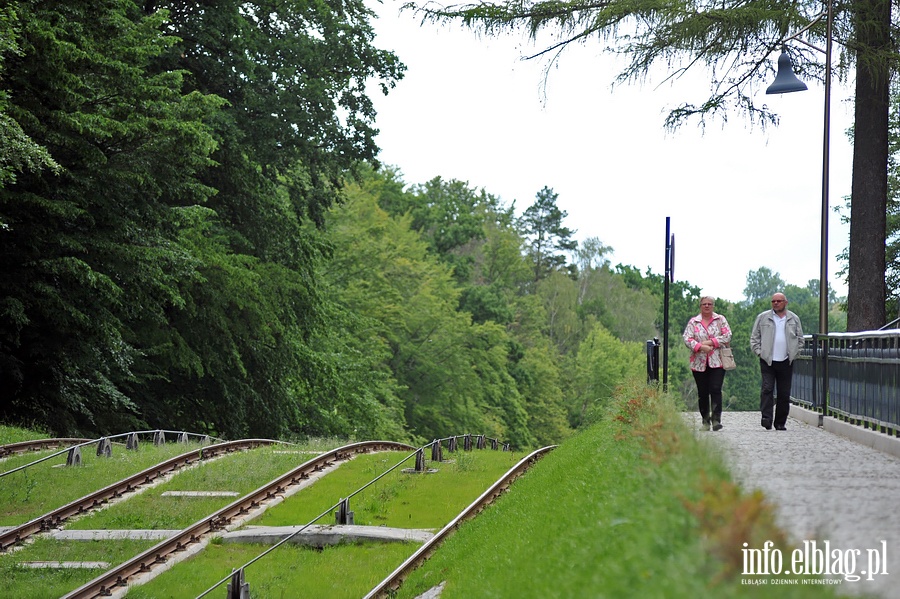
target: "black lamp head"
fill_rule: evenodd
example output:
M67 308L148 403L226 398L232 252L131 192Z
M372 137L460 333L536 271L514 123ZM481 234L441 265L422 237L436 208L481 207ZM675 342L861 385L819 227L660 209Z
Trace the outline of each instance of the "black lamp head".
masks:
M787 93L799 91L804 91L808 89L807 85L796 77L793 71L790 57L784 48L778 59L778 67L776 77L772 84L766 90L766 94L772 94Z

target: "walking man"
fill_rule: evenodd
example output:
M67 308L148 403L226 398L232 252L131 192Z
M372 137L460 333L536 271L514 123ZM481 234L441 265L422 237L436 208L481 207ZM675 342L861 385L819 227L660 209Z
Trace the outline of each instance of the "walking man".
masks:
M799 353L803 340L801 321L797 315L787 309L788 302L784 293L775 293L772 297L772 309L760 313L755 320L750 338L751 349L760 359L761 376L762 380L760 397L761 425L768 430L774 426L776 430L786 430L786 423L789 412L793 362Z

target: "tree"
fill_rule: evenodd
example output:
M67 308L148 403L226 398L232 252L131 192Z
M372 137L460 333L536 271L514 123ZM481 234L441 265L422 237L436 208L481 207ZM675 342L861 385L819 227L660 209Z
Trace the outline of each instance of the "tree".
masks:
M349 0L336 5L321 0L272 2L221 0L210 5L188 0L143 3L146 12L167 11L167 30L180 39L157 64L160 70L187 70L186 88L222 98L229 102L214 122L219 145L214 156L217 165L206 173L208 184L218 190L213 206L240 236L232 239L249 253L272 252L282 248L271 243L273 230L282 225L267 206L279 188L286 193L288 204L297 215L321 225L326 209L340 197L346 176L359 161L376 159L374 108L366 88L371 83L384 94L402 77L405 68L394 53L376 48L370 19L373 14L361 0Z
M537 285L535 293L542 301L547 316L547 320L543 327L544 333L555 346L561 355L565 355L576 349L586 333L583 322L578 313L578 283L560 271L553 271L540 281Z
M381 208L377 196L384 187L375 173L361 184L348 187L347 201L329 214L328 238L335 248L333 260L324 268L332 299L370 324L356 333L359 337L358 347L369 347L372 355L379 356L371 368L390 379L409 434L419 442L466 432L478 432L505 439L521 448L534 444L524 400L509 362L513 342L505 326L489 320L473 323L468 313L458 310L461 291L449 266L430 251L428 242L411 225L411 213L393 217Z
M784 292L785 284L779 273L773 271L766 267L761 267L756 271L749 271L746 280L746 285L744 289L744 295L749 304L762 299L767 299L777 292Z
M406 6L419 10L425 18L440 22L456 20L489 33L525 28L533 39L545 31L556 37L550 45L528 58L550 55L552 64L569 43L583 43L588 39L613 40L610 50L630 61L615 81L621 84L645 79L655 64L663 64L670 79L676 79L698 65L706 66L712 75L709 96L696 103L687 101L670 111L664 126L674 129L695 117L703 125L715 116L726 120L730 109L735 106L753 122L776 124L777 118L766 105L755 105L753 95L762 83L771 80L773 68L770 58L788 34L803 31L813 45L824 45L825 21L816 18L821 12L821 2L812 0L787 3L731 2L715 5L704 2L649 1L584 3L580 0L508 2L483 2L446 8L410 3ZM888 113L888 86L898 58L890 36L893 28L890 0L855 0L835 6L835 39L849 49L857 67L851 216L851 247L848 272L848 327L854 331L884 325L885 271L884 267ZM798 45L792 48L800 75L822 76L822 55L817 50Z
M60 167L52 158L45 148L34 142L22 129L18 122L7 114L8 100L8 93L0 89L0 187L9 182L15 182L16 172L40 170L47 167L57 173ZM0 7L0 76L4 71L4 55L19 55L21 51L16 40L16 30L18 19L12 6ZM5 227L4 223L0 219L0 227Z
M848 272L848 330L853 331L878 329L886 323L885 300L886 242L887 226L889 97L889 91L892 72L897 67L896 48L892 39L891 0L856 0L849 4L853 30L849 45L856 55L856 70L853 169L851 188L850 238Z
M645 373L645 359L642 344L634 342L622 343L600 325L596 325L589 333L578 349L575 359L570 410L570 419L575 427L583 422L590 409L594 410L607 404L617 386L628 380L640 379Z
M900 314L900 168L897 158L900 153L900 131L896 126L892 126L889 133L888 201L886 223L887 228L886 251L886 319L896 319ZM900 91L894 86L891 99L890 123L900 123ZM848 252L844 252L841 257L846 273L846 264L849 258ZM846 207L849 212L850 204L848 200ZM845 211L843 218L847 219Z
M135 2L128 0L49 2L22 0L0 8L0 49L4 76L0 85L0 186L0 266L6 281L0 293L0 416L12 422L34 419L61 435L148 425L161 429L188 426L222 435L276 436L289 432L348 432L346 415L363 413L384 384L354 394L341 385L343 373L364 373L366 362L351 355L352 341L340 327L329 333L325 316L356 322L322 297L316 270L329 249L309 222L320 226L329 207L340 200L344 182L357 163L376 157L374 111L366 90L373 80L386 92L402 74L403 67L392 53L374 48L370 11L358 0L332 5L324 2ZM360 426L372 430L372 421L359 417Z
M0 221L7 224L0 233L0 268L5 276L0 301L0 390L4 398L1 415L10 422L37 420L59 434L131 425L138 407L126 392L146 356L136 343L134 322L143 319L152 320L180 301L179 282L195 278L195 263L177 244L176 222L184 216L181 206L202 203L212 191L197 182L196 173L207 166L215 142L204 123L220 105L218 100L198 94L181 94L181 73L148 73L148 65L175 40L159 32L164 28L162 15L139 16L127 2L109 1L70 3L16 2L18 52L5 56L6 113L36 145L45 148L59 168L54 170L22 169L0 189ZM165 203L177 197L177 208Z
M545 187L536 194L536 202L526 209L520 220L520 228L529 245L529 253L534 265L534 282L536 283L548 277L550 273L561 269L566 263L567 259L565 255L556 253L562 251L573 252L577 247L577 241L572 239L574 231L562 225L567 213L557 206L558 195L549 187Z
M444 181L441 177L436 177L422 185L413 185L401 199L395 196L388 196L382 206L391 213L398 216L407 213L412 217L411 225L428 242L429 250L453 268L458 281L463 282L471 279L474 262L472 247L480 244L485 237L485 223L503 218L507 212L511 219L511 209L504 209L498 198L489 194L483 189L470 188L468 183L453 179Z

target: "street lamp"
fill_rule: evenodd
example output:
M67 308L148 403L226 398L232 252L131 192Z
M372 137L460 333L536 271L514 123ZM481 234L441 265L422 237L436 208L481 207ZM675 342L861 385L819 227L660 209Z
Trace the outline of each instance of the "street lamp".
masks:
M827 270L828 248L830 130L831 81L832 67L833 0L827 0L825 13L818 16L804 29L783 40L782 53L778 60L778 69L775 81L766 89L766 94L783 93L806 90L807 86L794 75L785 45L788 41L795 40L825 54L825 87L824 110L821 224L819 298L819 333L821 342L822 372L822 389L817 406L823 408L819 418L820 424L827 411L828 381L827 366L828 303L828 275ZM821 20L824 15L826 22L826 48L823 50L797 37ZM815 392L815 359L813 376Z
M828 275L827 271L828 247L829 185L830 141L830 111L831 99L833 7L832 0L827 0L826 12L815 19L804 29L783 40L783 44L791 40L795 40L825 54L825 89L824 112L822 185L821 226L819 300L819 335L828 334ZM778 61L778 69L775 80L766 90L766 94L787 93L806 90L807 86L793 74L790 58L784 45ZM824 16L826 20L826 46L824 50L798 38Z

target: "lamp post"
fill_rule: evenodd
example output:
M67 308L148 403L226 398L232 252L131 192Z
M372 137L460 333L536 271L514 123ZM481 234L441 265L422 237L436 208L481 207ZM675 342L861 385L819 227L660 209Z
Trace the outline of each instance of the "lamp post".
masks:
M828 236L829 198L830 131L832 56L833 0L827 0L825 14L818 17L803 30L783 40L783 44L793 39L825 54L823 150L821 213L820 267L819 288L819 335L828 334ZM778 70L775 81L766 89L766 94L787 93L806 90L807 86L794 75L791 66L790 58L784 47L778 61ZM826 46L824 50L799 39L799 36L822 18L823 15L826 20Z
M820 423L827 410L828 380L827 365L828 301L828 271L827 267L828 253L829 183L830 145L830 122L833 26L833 0L826 0L826 11L811 22L807 27L793 35L784 39L783 43L795 40L825 54L823 149L821 217L819 296L819 315L818 332L821 343L822 389L818 406L822 408ZM778 70L775 81L766 90L766 94L785 93L807 90L807 86L793 74L789 56L784 45L778 61ZM817 23L824 16L826 20L826 48L823 50L797 37ZM815 358L813 376L815 392Z

